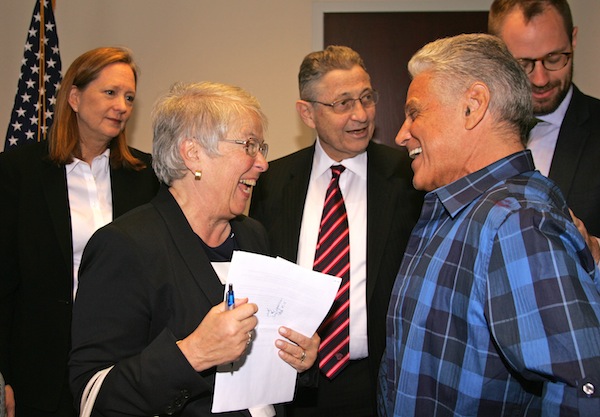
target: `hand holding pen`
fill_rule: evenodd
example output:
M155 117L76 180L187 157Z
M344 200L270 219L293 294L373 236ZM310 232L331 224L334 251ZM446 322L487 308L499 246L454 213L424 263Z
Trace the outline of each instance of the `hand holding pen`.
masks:
M217 365L228 364L237 360L243 355L249 343L251 333L257 325L257 319L255 315L258 310L257 304L249 303L247 298L235 299L232 286L226 293L225 301L215 306L209 311L195 330L187 337L177 344L194 369L199 372Z

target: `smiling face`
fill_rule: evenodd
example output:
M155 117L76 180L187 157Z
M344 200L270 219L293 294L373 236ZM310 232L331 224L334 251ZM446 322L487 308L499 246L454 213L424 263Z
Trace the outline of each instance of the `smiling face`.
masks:
M202 198L211 202L210 206L215 210L216 216L225 219L230 219L243 213L250 197L252 188L256 183L261 173L268 169L268 164L265 158L259 151L255 157L247 155L242 144L219 141L218 146L219 155L211 157L205 154L201 165L203 174L200 184L204 187ZM252 137L262 144L263 140L263 132L260 124L252 116L239 123L237 128L232 126L225 139L236 139L245 140Z
M460 129L463 118L461 107L455 100L442 101L434 92L441 90L432 81L432 77L427 73L422 73L414 78L409 87L405 109L406 118L396 138L396 143L401 146L406 147L413 161L411 165L414 172L413 184L416 189L430 191L448 184L468 174L466 168L469 154L468 145L462 138Z
M311 103L300 100L297 104L297 109L304 122L310 127L316 129L323 148L330 157L337 161L355 156L364 152L374 132L375 106L364 108L359 100L355 102L353 109L343 114L336 114L331 107L316 103ZM316 94L312 99L324 103L330 103L347 98L358 98L366 92L372 90L369 76L364 69L357 65L350 70L336 69L328 72L311 88Z
M98 77L81 90L73 85L69 97L69 104L77 115L79 132L82 143L100 143L107 144L123 130L132 112L136 89L134 74L130 66L124 63L115 63L107 66L99 73Z
M513 56L518 59L522 58L535 59L544 57L551 53L571 52L575 50L576 43L577 27L573 32L573 41L569 42L569 37L565 30L562 18L554 7L548 7L543 13L526 22L520 9L516 9L505 18L500 30L500 36ZM573 72L573 55L570 60L564 68L556 71L550 71L544 68L541 61L536 62L533 72L528 75L532 88L532 96L535 115L542 115L551 113L556 110L566 95L571 84Z

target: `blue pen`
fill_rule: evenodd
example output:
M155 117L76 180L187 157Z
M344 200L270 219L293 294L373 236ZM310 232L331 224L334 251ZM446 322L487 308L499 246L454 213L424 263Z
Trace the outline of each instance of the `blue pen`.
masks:
M235 308L235 300L233 288L232 284L229 284L229 288L226 295L227 307L228 310L231 310Z

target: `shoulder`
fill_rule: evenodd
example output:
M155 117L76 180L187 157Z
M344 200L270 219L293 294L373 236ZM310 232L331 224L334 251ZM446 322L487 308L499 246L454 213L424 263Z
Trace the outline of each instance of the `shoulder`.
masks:
M30 144L20 146L15 149L10 149L6 150L0 154L0 164L7 165L7 164L14 165L24 164L25 163L30 164L34 161L40 161L44 159L48 156L48 144L46 140L42 142L37 142Z
M311 167L315 148L316 147L312 146L311 147L305 148L288 155L269 162L269 169L262 175L273 175L273 173L279 173L283 171L292 171L301 168Z
M133 156L141 160L148 165L151 166L152 157L150 153L147 153L132 147L128 147Z

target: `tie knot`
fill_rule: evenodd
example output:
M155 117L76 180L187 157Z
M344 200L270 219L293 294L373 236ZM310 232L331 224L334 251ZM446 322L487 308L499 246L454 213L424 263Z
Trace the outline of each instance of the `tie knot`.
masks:
M332 174L333 177L335 178L340 176L341 174L345 169L346 168L342 165L333 165L335 166L331 166Z

